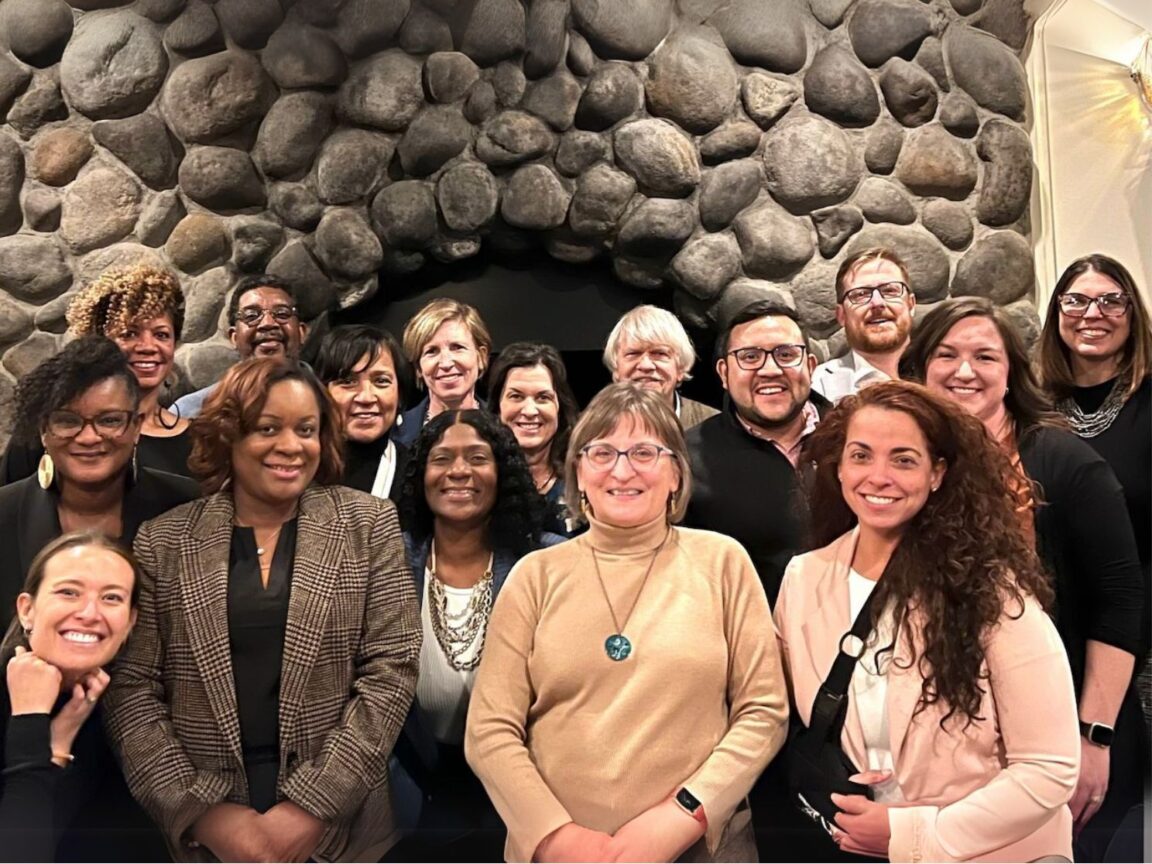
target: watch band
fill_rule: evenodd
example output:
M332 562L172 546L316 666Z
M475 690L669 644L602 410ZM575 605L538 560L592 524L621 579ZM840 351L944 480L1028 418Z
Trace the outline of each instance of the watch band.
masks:
M1079 722L1080 734L1090 742L1097 746L1104 748L1108 748L1112 745L1114 737L1114 728L1105 724L1096 722L1090 723L1081 720Z
M674 796L676 803L691 816L698 821L707 827L707 818L702 803L685 787L681 787Z

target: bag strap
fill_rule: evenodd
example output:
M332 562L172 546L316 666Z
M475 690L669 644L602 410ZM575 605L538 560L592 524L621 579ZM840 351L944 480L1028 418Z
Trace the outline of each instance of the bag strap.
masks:
M872 628L871 611L876 592L874 588L858 613L851 629L841 637L837 656L827 677L817 692L812 708L809 728L815 741L826 741L834 733L838 739L844 720L844 702L857 661L864 654L865 640ZM856 653L850 653L850 649L855 649ZM855 637L846 645L850 637Z

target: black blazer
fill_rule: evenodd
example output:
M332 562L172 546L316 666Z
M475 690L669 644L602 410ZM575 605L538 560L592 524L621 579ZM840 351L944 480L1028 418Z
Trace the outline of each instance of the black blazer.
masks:
M3 545L3 552L0 556L0 632L6 629L13 615L15 600L23 587L26 574L36 554L51 541L62 533L57 512L58 493L54 487L47 490L40 488L37 477L32 476L0 488L0 541ZM122 513L123 531L120 541L129 549L140 525L176 506L199 497L199 486L190 479L146 468L138 468L136 482L129 482L126 489Z

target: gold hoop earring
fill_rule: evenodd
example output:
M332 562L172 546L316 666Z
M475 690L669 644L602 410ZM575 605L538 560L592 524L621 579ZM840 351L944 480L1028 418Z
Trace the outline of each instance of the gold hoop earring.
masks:
M41 457L38 464L37 475L39 486L44 490L50 489L53 483L54 477L54 462L51 456L46 451Z

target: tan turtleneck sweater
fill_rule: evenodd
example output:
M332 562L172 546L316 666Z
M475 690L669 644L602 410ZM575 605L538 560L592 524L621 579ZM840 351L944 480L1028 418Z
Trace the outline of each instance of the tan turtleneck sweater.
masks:
M684 785L703 803L708 819L707 845L714 852L735 809L785 740L787 693L767 599L748 555L737 542L714 532L666 527L663 519L629 530L593 521L589 532L574 540L527 555L514 567L494 607L468 714L466 755L508 828L507 860L529 862L542 839L568 821L610 834ZM594 566L593 551L617 620L634 647L630 658L617 663L606 655L603 642L616 630ZM657 548L661 548L643 590L645 574Z

